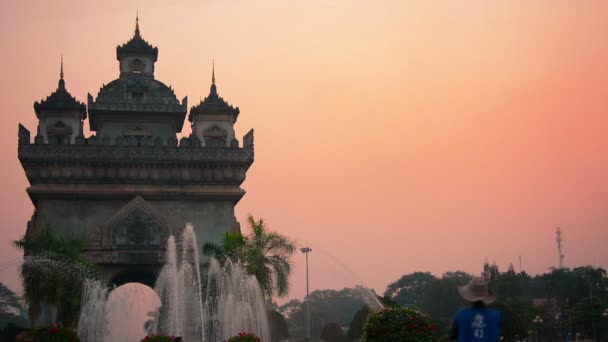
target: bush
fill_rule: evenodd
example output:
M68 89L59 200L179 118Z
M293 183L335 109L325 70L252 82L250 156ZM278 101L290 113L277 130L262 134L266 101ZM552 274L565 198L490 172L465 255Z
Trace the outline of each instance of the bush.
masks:
M7 324L4 328L0 329L0 341L13 341L17 340L17 336L21 333L27 330L27 329L20 325L15 324L11 322Z
M64 327L59 323L54 323L53 325L24 331L18 335L16 341L21 342L79 342L80 340L77 335L73 330Z
M327 324L322 328L321 333L321 340L328 342L334 342L347 341L346 335L342 329L339 324L332 322Z
M181 337L170 336L159 334L152 334L154 335L149 335L144 338L139 342L169 342L182 341Z
M407 308L398 307L394 308L387 308L377 313L371 315L365 327L365 341L370 342L400 342L404 341L421 342L432 341L436 327L431 322L428 316L420 312Z
M248 333L242 332L235 336L234 336L228 339L227 342L260 342L261 340L260 338L253 333Z

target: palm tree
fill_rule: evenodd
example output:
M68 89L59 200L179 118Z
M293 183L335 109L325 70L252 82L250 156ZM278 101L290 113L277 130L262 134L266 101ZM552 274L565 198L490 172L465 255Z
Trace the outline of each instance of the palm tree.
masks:
M257 220L249 214L248 222L252 232L249 236L244 236L240 233L227 233L221 244L207 243L203 246L203 255L213 256L222 263L228 259L241 262L249 274L254 275L258 281L266 299L269 301L273 295L284 296L288 293L291 268L290 259L296 249L295 244L287 238L275 232L267 232L263 218Z
M243 261L246 238L239 232L232 233L227 231L220 245L212 242L208 242L203 245L202 251L203 255L211 256L223 264L228 258L234 261Z
M81 255L81 250L87 245L83 238L72 236L57 236L47 227L38 233L35 237L27 233L20 239L13 242L14 246L24 251L25 259L20 269L24 293L24 298L27 304L31 322L36 322L42 312L45 305L53 305L57 310L57 320L69 324L73 323L77 320L80 307L80 295L84 278L96 278L94 266Z
M295 244L287 238L275 232L268 232L265 227L263 218L256 220L252 215L248 215L248 222L252 231L251 235L247 238L245 248L245 267L248 272L256 277L268 300L275 294L280 297L287 295L289 288L289 278L291 271L291 264L290 259L296 249Z

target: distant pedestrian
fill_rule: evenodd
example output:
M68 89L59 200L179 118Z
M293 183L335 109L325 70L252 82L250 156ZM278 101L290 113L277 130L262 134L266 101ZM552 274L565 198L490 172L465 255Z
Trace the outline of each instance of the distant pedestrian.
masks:
M470 280L468 284L458 288L459 293L466 301L470 303L469 307L462 309L455 315L452 330L452 340L456 340L460 342L496 342L500 340L501 332L501 313L497 310L486 307L497 298L488 290L487 282L483 278L475 277Z

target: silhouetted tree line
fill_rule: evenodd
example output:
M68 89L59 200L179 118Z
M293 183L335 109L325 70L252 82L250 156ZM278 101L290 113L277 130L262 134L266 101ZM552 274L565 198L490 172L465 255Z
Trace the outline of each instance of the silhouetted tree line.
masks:
M608 278L606 270L589 266L577 267L573 269L552 269L547 273L531 276L524 272L516 272L512 266L502 273L495 264L485 264L483 274L489 282L490 289L499 297L492 305L503 312L503 334L507 340L538 334L545 340L566 338L569 332L574 340L575 334L588 338L608 339L608 318L602 315L608 307ZM416 272L402 276L388 286L382 299L385 305L406 306L427 313L436 325L438 335L447 338L454 314L465 305L457 291L457 287L466 284L473 275L460 271L450 271L438 277L428 272ZM361 337L365 321L371 310L356 289L346 288L342 290L316 290L309 295L311 314L311 337L316 340L333 341L358 341ZM302 341L306 336L306 305L304 301L292 300L277 309L286 319L292 341ZM543 319L542 324L532 322L537 315Z

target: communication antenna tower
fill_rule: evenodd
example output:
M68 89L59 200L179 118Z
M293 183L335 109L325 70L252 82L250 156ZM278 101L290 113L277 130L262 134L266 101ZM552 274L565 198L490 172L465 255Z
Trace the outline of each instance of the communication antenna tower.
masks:
M559 261L558 266L559 270L564 268L563 262L564 258L563 249L563 242L561 229L562 228L558 227L556 233L556 237Z

